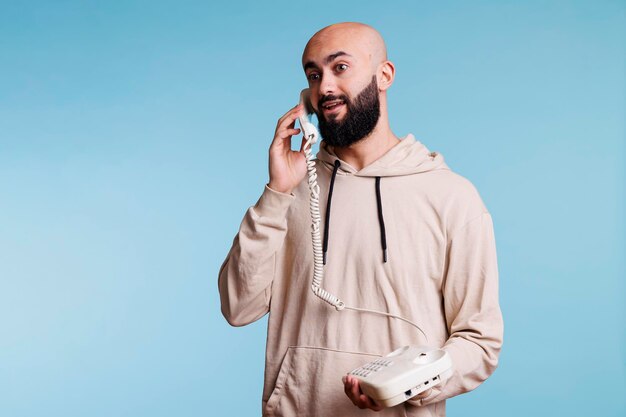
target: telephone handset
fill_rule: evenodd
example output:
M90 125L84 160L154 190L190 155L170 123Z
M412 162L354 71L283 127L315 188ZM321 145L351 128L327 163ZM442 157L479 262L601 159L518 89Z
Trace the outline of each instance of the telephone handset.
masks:
M390 407L407 400L447 379L452 373L451 359L445 350L425 347L405 346L384 357L371 362L349 372L353 376L358 379L364 393L386 407ZM312 145L318 140L319 134L317 128L308 120L308 115L313 113L308 89L301 91L300 102L304 105L306 114L298 117L306 141L303 150L307 162L308 182L310 193L310 208L312 224L312 236L314 259L312 290L315 295L340 311L346 309L366 313L380 314L407 322L418 329L428 342L427 336L418 325L402 317L379 311L346 306L344 302L321 287L324 271L320 230L321 217L319 203L320 188L317 182L317 174L312 153Z
M304 136L307 140L311 140L311 144L315 144L319 136L318 129L308 120L308 115L313 113L314 111L310 103L310 93L308 89L303 89L300 95L300 104L304 105L306 115L300 115L299 120Z

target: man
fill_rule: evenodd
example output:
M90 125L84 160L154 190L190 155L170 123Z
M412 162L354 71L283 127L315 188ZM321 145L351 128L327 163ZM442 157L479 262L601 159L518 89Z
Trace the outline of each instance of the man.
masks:
M264 393L262 399L264 416L445 416L445 399L474 389L494 371L502 341L502 321L498 300L498 277L495 246L491 217L471 183L448 168L440 154L430 152L410 134L400 140L389 127L386 91L393 84L395 67L387 58L384 40L371 26L355 23L342 23L323 28L311 38L304 51L302 61L323 140L316 161L324 221L325 289L343 299L347 305L392 313L418 323L428 336L428 343L418 330L402 321L381 315L347 310L336 311L311 293L313 262L306 165L303 153L290 150L291 137L301 132L293 126L303 107L297 105L279 119L269 154L269 181L257 204L249 209L218 276L223 314L230 324L241 327L269 313ZM452 360L455 372L447 381L395 407L385 409L361 392L357 381L346 373L403 345L427 345L445 348Z

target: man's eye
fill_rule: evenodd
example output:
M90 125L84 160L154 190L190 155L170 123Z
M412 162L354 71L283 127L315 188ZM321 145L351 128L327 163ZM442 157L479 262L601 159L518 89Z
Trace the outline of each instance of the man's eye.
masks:
M339 72L347 70L348 66L347 64L338 64L336 67Z
M318 80L319 78L319 74L315 73L311 73L310 75L309 73L308 79L312 81Z

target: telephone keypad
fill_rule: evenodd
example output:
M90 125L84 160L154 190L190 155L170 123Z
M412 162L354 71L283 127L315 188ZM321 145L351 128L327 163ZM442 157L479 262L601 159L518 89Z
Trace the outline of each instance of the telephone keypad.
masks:
M351 372L354 375L362 377L366 377L373 373L391 365L394 362L388 359L381 358L381 359L376 360L365 365Z

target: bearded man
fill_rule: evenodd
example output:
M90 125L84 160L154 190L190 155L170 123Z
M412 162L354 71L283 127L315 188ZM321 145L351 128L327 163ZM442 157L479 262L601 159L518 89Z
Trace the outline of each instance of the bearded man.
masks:
M387 91L394 81L395 65L388 60L384 42L378 31L361 23L339 23L318 31L305 46L302 63L309 85L311 105L318 118L322 141L316 162L323 211L325 289L341 297L349 305L391 313L418 323L428 336L428 345L446 350L453 362L453 374L448 380L395 407L385 408L362 393L357 380L346 373L401 346L427 344L421 333L403 321L381 315L355 311L337 311L311 294L313 259L306 164L303 152L291 151L291 137L300 133L294 122L304 110L302 104L291 109L279 119L269 151L269 181L257 203L247 211L231 249L219 272L219 288L223 315L232 326L246 325L269 313L265 378L262 402L263 416L445 416L445 400L478 387L496 368L503 337L502 318L498 300L498 273L492 219L475 188L468 180L450 170L441 154L430 151L410 133L401 139L392 132L388 118Z

